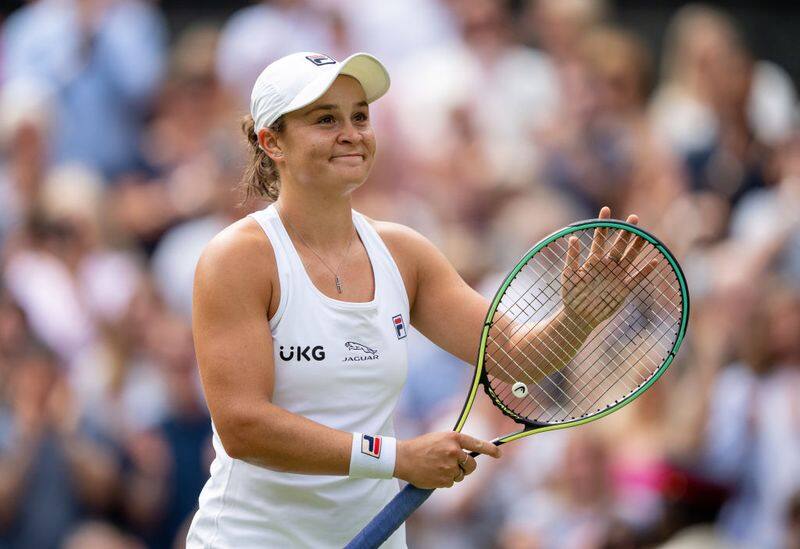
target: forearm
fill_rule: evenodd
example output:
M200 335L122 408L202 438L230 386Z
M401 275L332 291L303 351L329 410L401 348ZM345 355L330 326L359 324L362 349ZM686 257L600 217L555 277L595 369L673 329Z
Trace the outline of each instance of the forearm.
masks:
M548 374L561 369L574 358L592 330L586 323L576 320L568 315L562 310L549 322L543 328L539 334L533 334L529 339L528 344L536 346L537 350L535 356L541 357L537 361L542 369L548 369Z
M224 428L224 434L220 431L221 425L217 425L226 450L232 456L255 465L279 471L306 474L333 475L345 475L349 473L352 433L331 428L290 412L269 402L264 402L236 421L230 421Z
M516 365L522 368L531 379L538 382L543 378L561 369L573 359L592 331L589 326L570 317L563 309L541 326L513 326L509 333L513 334L505 345L506 354L510 357L520 357L515 360Z

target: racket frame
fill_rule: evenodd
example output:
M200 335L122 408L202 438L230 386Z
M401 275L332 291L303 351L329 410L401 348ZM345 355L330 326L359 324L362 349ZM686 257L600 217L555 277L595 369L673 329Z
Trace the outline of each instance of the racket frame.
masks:
M576 222L554 232L542 239L522 256L513 269L509 272L496 292L484 321L474 376L470 390L453 431L459 432L463 429L475 400L479 386L483 385L484 390L491 400L504 414L523 426L522 430L497 438L492 441L496 446L537 433L561 429L584 424L601 418L621 408L636 399L661 377L672 362L685 336L689 315L689 298L688 287L682 269L667 246L653 235L635 225L620 220L604 219L590 219ZM502 402L493 395L484 364L487 342L490 330L494 322L494 316L506 290L534 255L554 241L575 232L594 228L619 229L626 230L642 238L654 246L670 263L679 283L682 306L681 324L671 349L661 365L649 379L629 395L613 405L599 412L571 420L555 423L533 422L522 417L506 407Z

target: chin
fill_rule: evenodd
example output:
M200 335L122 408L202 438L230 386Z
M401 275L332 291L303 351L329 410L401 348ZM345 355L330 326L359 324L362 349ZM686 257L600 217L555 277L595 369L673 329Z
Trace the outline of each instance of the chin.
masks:
M351 186L360 186L367 178L370 170L365 167L354 167L349 169L337 169L333 175L332 173L332 179L338 180L342 185Z
M358 178L342 178L340 185L346 192L351 192L355 190L364 184L366 177L360 177Z

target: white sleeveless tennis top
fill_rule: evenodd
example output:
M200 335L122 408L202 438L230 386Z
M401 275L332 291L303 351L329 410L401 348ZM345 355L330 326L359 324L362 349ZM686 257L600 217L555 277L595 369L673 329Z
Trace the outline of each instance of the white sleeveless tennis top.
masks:
M269 324L274 342L275 385L272 403L290 411L336 429L394 436L393 413L407 375L407 330L409 319L409 305L406 290L394 259L377 233L361 215L353 210L353 223L367 251L374 273L374 300L364 303L343 302L325 296L313 285L275 209L273 205L250 215L259 223L273 246L279 275L280 304ZM343 547L398 492L398 481L284 473L260 467L227 456L214 427L213 444L217 455L210 468L210 477L199 496L199 508L192 521L187 540L187 548L230 548L234 549L304 547L312 548ZM405 548L405 533L402 527L382 547Z

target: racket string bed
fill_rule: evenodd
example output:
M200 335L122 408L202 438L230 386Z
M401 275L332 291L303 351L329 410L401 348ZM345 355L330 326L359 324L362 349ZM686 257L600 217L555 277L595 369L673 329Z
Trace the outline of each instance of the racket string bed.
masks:
M535 264L527 263L515 276L504 295L511 303L500 302L493 327L500 325L503 315L510 312L514 315L505 321L505 328L512 327L510 334L498 329L489 335L490 344L486 346L487 370L493 393L514 413L529 421L550 423L568 421L602 411L604 407L612 406L641 387L656 373L661 362L652 356L667 348L660 340L669 330L659 334L659 325L639 325L630 320L632 308L624 303L610 302L604 294L614 283L609 282L599 288L594 298L614 313L599 324L592 335L577 348L573 346L567 350L573 355L594 354L593 360L587 363L573 359L561 368L545 359L538 347L561 343L536 336L533 341L526 339L564 306L560 298L562 283L560 276L564 265L552 260L551 254L541 252L533 258L539 261ZM671 323L675 328L672 335L677 338L679 314L676 306L672 312L657 306L658 301L675 304L674 297L666 295L661 286L667 285L671 294L678 294L677 281L671 268L661 263L647 278L638 282L627 302L652 303L648 317L656 319L662 327ZM525 405L514 395L510 384L491 375L498 367L509 380L525 380L535 387L526 393L529 404ZM645 254L639 253L638 264L645 265L662 253L650 244ZM595 373L584 377L580 385L569 380L575 376L574 367L580 363L584 371ZM545 418L547 407L540 402L542 392L555 405ZM536 373L543 376L544 384L531 376L525 366L532 366ZM505 364L492 355L492 350L499 350L511 364ZM624 270L632 264L624 259L611 267ZM616 397L597 407L611 391ZM556 255L566 256L566 246L561 246ZM601 274L614 277L606 264ZM559 247L557 241L548 245L549 251ZM612 350L620 341L624 352ZM525 342L523 349L515 342L514 338ZM568 325L564 327L573 336L577 335ZM563 383L554 382L550 376L557 376ZM537 364L537 360L545 363L545 371ZM665 272L673 275L673 280L667 280ZM538 318L534 323L527 320L534 315ZM514 377L509 370L523 374ZM568 403L565 408L558 400ZM655 278L656 284L646 282ZM627 362L629 367L619 367Z

